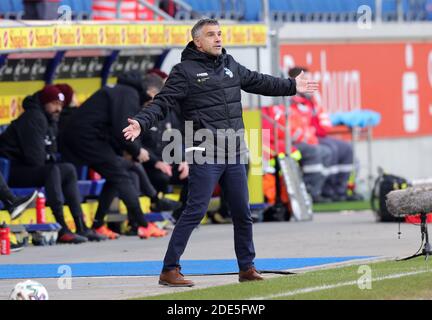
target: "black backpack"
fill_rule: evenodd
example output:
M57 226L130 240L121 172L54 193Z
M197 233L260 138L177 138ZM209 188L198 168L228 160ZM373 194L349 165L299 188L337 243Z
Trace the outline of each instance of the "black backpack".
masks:
M371 207L377 217L377 221L382 222L396 222L403 221L404 217L395 217L388 211L386 203L386 195L394 190L403 189L407 188L409 185L407 180L401 177L394 175L384 173L382 169L380 168L378 169L379 175L375 181L371 196Z

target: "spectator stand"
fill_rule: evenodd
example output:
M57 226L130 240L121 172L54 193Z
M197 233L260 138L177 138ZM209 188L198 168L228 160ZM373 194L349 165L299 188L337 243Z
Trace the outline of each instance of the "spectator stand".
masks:
M184 0L192 9L188 10L183 7L177 11L176 18L184 20L197 18L203 16L226 19L230 19L253 22L266 20L265 13L268 12L268 20L274 23L296 22L297 23L325 23L329 22L334 23L357 23L358 17L358 8L362 6L368 6L371 10L372 18L376 21L384 22L405 21L424 21L432 19L431 12L431 0L300 0L209 0L205 1L195 0ZM173 1L178 4L178 0Z
M69 6L71 14L71 18L78 21L91 19L98 20L122 19L148 21L157 20L190 20L199 18L204 16L245 22L259 22L267 19L264 15L268 12L268 19L274 23L284 23L289 22L308 23L312 22L323 23L329 22L336 23L356 23L358 16L358 8L365 5L371 8L372 18L376 21L384 22L423 21L432 21L431 0L281 0L170 0L166 1L158 0L121 0L115 1L93 0L61 0L59 6ZM23 0L1 0L0 5L0 18L19 20L23 17ZM171 10L160 10L161 2L169 2L168 6Z

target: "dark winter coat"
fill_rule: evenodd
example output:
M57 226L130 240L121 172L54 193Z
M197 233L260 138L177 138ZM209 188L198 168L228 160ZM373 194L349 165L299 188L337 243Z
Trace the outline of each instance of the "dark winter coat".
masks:
M126 76L119 79L118 84L113 87L105 87L99 90L86 100L69 118L66 126L63 130L61 152L67 160L79 164L95 164L110 161L115 157L121 155L125 151L134 157L138 156L141 146L138 140L133 143L125 140L123 136L122 129L128 125L128 119L141 110L143 90L141 88L141 80L140 76L135 75L130 77Z
M15 120L10 124L4 133L0 135L0 156L11 159L12 163L28 166L42 166L49 162L56 162L57 144L56 138L57 132L57 122L52 119L50 115L45 112L39 100L39 91L32 96L28 96L24 99L23 104L24 112Z
M277 78L249 70L237 62L223 48L223 53L217 57L211 56L197 50L193 42L190 42L182 53L182 61L173 68L163 89L149 106L135 116L144 131L148 130L158 121L166 117L169 108L173 107L181 109L184 120L193 122L193 130L208 129L216 135L216 129L232 129L236 131L244 129L241 100L241 90L251 93L270 96L283 96L296 94L296 87L295 80ZM238 142L236 153L241 152ZM193 145L201 145L199 141Z

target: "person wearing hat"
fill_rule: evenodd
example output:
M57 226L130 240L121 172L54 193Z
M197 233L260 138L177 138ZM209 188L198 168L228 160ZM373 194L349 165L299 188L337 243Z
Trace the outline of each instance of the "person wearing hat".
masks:
M61 153L61 148L64 142L62 142L65 129L71 117L76 110L78 110L78 105L74 91L72 87L68 84L64 83L54 85L62 92L65 98L63 105L62 111L61 111L58 123L58 146Z
M48 205L51 209L57 221L62 227L59 233L58 242L69 243L81 243L90 240L105 240L85 226L82 210L80 204L81 200L77 184L77 177L75 167L69 163L60 162L57 155L57 124L65 99L64 95L55 85L46 85L43 89L24 99L23 104L24 112L10 124L4 133L0 135L0 156L10 159L11 163L11 168L8 182L10 187L20 188L35 187L44 187ZM64 219L63 207L64 203L68 205L72 214L77 230L76 234L71 232Z

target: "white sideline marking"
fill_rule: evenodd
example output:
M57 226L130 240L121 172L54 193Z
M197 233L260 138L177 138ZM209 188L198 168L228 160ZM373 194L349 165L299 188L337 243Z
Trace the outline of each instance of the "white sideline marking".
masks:
M342 282L330 285L326 285L306 288L289 291L276 294L259 297L252 297L247 300L264 300L294 295L314 292L332 289L345 286L357 285L357 280L354 281ZM372 282L376 281L380 281L390 279L394 279L424 273L431 271L429 270L422 270L420 271L411 272L405 273L395 274L382 277L374 278L373 277Z

